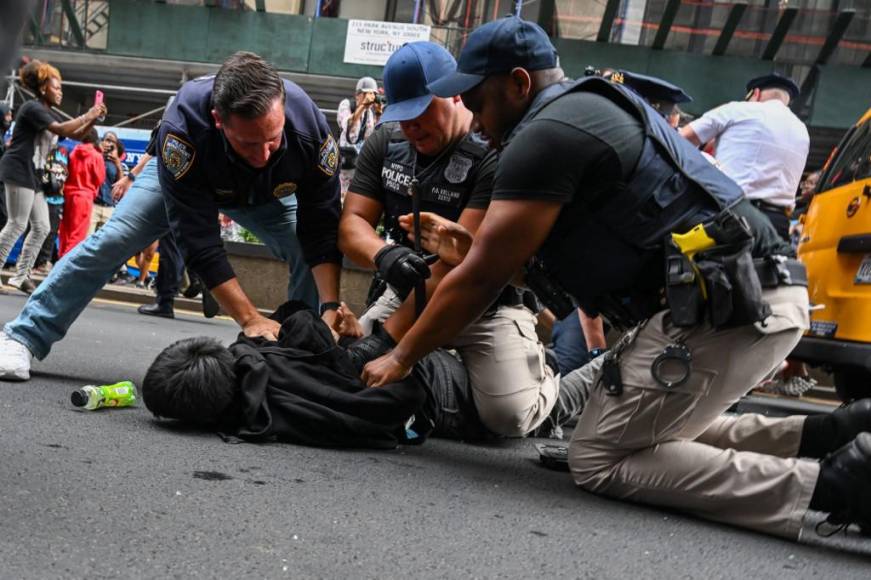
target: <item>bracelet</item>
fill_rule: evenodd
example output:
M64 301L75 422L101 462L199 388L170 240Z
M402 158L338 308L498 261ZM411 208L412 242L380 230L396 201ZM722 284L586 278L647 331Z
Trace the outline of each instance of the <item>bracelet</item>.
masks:
M331 301L329 302L325 302L320 305L319 312L319 316L323 316L326 311L331 310L338 310L340 307L340 303L335 301Z

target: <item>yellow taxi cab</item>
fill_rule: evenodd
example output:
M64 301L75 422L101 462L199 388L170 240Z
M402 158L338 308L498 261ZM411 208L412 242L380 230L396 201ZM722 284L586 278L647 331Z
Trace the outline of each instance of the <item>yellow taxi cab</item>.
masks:
M797 253L808 269L810 299L812 307L810 329L793 353L793 357L833 371L836 390L842 400L871 396L871 108L848 132L825 164L805 219Z

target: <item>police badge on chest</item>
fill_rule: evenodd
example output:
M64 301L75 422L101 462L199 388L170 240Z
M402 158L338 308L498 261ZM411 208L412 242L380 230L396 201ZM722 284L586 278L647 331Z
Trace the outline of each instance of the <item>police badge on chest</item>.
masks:
M469 172L474 164L474 160L462 154L456 153L450 159L448 164L444 172L444 177L450 184L459 184L466 180Z

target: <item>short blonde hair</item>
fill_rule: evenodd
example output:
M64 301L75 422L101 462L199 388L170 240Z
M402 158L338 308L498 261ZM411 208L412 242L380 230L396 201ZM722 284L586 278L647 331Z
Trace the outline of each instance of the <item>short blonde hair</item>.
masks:
M33 60L22 68L19 75L19 79L23 85L32 91L38 93L43 85L52 78L56 78L60 82L62 79L59 70L50 64L37 60Z

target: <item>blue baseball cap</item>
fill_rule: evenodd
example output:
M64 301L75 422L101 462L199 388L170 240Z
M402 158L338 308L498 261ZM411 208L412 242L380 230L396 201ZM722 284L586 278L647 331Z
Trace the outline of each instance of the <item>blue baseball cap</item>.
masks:
M458 60L457 72L429 84L429 89L439 97L448 97L460 94L473 88L491 75L508 72L517 67L532 71L558 67L558 55L546 32L538 25L515 16L509 16L488 23L476 29L470 34Z
M428 108L434 96L427 87L428 84L454 72L457 65L452 55L440 45L427 41L419 41L406 44L391 55L385 66L383 74L383 82L387 105L379 122L405 121L417 118Z

